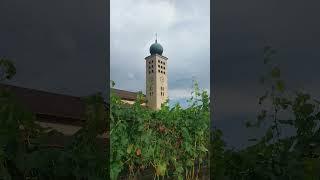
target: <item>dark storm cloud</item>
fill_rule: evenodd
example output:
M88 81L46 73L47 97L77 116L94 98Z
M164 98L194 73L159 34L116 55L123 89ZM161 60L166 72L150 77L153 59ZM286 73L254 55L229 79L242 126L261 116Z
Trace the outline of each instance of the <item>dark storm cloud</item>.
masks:
M240 115L244 113L248 116L253 117L256 111L257 97L263 93L263 89L259 86L258 80L260 75L264 73L263 62L263 46L270 45L278 51L275 61L280 65L284 77L289 87L293 89L304 89L308 92L313 93L315 97L320 97L319 77L320 55L319 45L320 37L320 24L318 22L320 2L316 1L278 1L262 0L258 1L248 0L241 1L229 0L219 0L214 2L214 50L213 48L214 55L213 68L214 80L215 111L214 118L216 125L226 128L233 123L238 124L241 120ZM226 130L228 137L237 136L234 130ZM245 133L243 129L239 127L240 133ZM228 119L225 115L229 115Z
M17 68L17 74L15 78L8 83L20 86L66 94L81 96L104 91L107 83L107 42L108 38L107 29L107 2L96 0L93 1L75 0L64 1L60 0L52 1L32 0L28 1L6 0L2 0L0 4L0 56L5 56L13 59Z
M250 72L255 74L259 72L262 62L262 47L269 44L276 48L279 52L279 57L284 65L293 64L290 68L296 68L301 66L305 69L310 68L315 71L315 64L320 55L318 43L320 39L320 24L316 22L320 14L317 11L320 3L316 2L297 3L292 1L251 1L247 0L243 1L234 1L229 0L225 1L217 1L215 4L216 9L214 15L215 22L214 31L215 56L214 63L217 83L235 84L224 80L225 76L219 76L220 72L227 70L221 67L228 67L229 71L225 74L229 80L242 72L241 77L246 76L244 79L251 80L247 77ZM237 84L241 84L246 81L238 81L234 79Z

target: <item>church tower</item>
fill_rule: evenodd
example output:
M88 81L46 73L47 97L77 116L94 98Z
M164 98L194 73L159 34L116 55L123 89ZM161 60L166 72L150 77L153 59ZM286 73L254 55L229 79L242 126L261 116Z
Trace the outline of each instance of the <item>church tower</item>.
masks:
M163 47L157 42L157 37L154 43L150 46L150 54L149 56L145 58L146 62L146 94L147 106L152 109L157 110L161 108L161 104L165 102L168 98L168 87L167 78L168 80L167 62L168 58L162 55L163 51Z

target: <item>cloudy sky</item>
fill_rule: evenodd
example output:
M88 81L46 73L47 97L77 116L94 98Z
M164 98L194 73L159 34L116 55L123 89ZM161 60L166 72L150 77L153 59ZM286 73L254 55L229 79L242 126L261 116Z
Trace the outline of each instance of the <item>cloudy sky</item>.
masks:
M145 92L145 62L144 58L149 55L149 47L154 41L156 32L158 35L158 42L163 46L164 50L163 55L168 57L168 72L169 98L174 101L178 101L182 102L186 97L190 96L192 85L192 79L198 80L200 88L210 90L210 5L210 0L201 0L197 1L189 0L163 0L159 1L147 0L111 0L110 5L110 58L110 78L116 82L116 88L132 91L141 91Z
M249 130L245 128L244 121L255 119L257 108L258 97L265 92L258 82L260 75L265 72L263 64L263 46L270 45L278 51L278 53L274 60L281 68L282 73L288 87L292 90L304 90L312 94L315 98L320 99L320 85L319 81L320 73L319 69L320 65L320 24L318 18L320 15L319 9L320 5L319 1L279 0L215 0L213 12L214 29L211 35L214 39L213 58L213 67L214 87L213 91L214 95L214 105L213 124L224 131L224 136L230 146L242 147L248 144L247 139L251 138L262 132Z
M34 0L23 1L19 0L0 0L0 57L6 57L13 60L17 69L17 74L9 83L18 86L52 92L77 96L86 96L98 92L104 92L108 83L108 51L109 35L107 27L109 23L107 1L95 0L56 0L52 1Z

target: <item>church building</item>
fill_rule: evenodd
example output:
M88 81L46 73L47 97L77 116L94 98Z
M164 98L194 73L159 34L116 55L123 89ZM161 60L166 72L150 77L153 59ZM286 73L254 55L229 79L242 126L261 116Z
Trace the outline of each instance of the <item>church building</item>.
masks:
M150 50L150 55L145 58L145 64L146 64L145 68L146 78L146 93L144 96L146 101L145 104L148 108L156 110L160 109L162 104L166 102L168 98L168 63L167 65L168 58L163 55L163 47L158 43L156 38L155 42L150 47L149 52ZM112 89L113 92L122 99L122 101L126 103L131 104L135 101L137 94L136 92L132 92L116 89Z

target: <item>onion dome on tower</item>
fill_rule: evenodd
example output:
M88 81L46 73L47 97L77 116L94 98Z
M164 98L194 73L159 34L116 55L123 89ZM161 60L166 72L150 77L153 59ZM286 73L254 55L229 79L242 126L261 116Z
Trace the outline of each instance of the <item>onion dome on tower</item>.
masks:
M155 42L156 43L153 43L150 47L150 53L151 55L156 54L162 55L163 51L163 46L162 48L161 44L157 43L157 36Z

